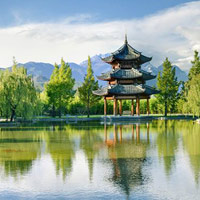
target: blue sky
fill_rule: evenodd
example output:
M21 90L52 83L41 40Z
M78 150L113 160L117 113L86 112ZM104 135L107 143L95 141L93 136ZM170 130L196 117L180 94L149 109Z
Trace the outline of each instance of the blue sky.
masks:
M153 14L167 8L173 7L182 3L191 2L187 0L99 0L101 1L95 0L0 0L0 26L3 27L12 26L16 24L20 24L34 22L40 22L55 21L72 16L83 15L90 15L94 17L90 21L101 21L118 20L134 18L141 18L145 16Z
M9 67L12 63L12 57L15 56L18 62L22 63L30 61L45 62L59 62L62 56L68 62L74 62L78 63L86 59L88 55L102 54L114 51L123 44L125 31L127 32L129 43L134 47L148 56L153 56L152 64L158 67L167 56L175 64L179 65L183 69L187 70L189 69L194 50L200 50L200 38L199 34L200 28L200 1L170 0L100 0L102 1L89 0L0 0L0 67Z

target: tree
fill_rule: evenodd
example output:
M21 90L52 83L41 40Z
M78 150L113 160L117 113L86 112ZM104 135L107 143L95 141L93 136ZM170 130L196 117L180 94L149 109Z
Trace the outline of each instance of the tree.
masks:
M56 63L54 67L55 67L50 79L50 80L45 86L45 91L47 95L49 104L52 105L53 111L53 116L55 116L55 111L56 109L59 111L59 115L61 118L62 110L65 110L70 99L73 97L74 93L73 89L75 82L75 81L72 77L72 72L70 67L68 63L64 63L66 62L62 59L61 60L61 64L60 68Z
M91 61L90 57L88 55L88 64L87 73L85 77L84 76L84 81L81 87L78 88L79 95L80 101L84 103L86 105L87 109L87 115L89 118L90 112L90 108L100 100L100 97L93 94L92 91L97 90L98 88L98 81L95 81L92 68Z
M199 74L200 74L200 59L198 55L198 51L195 50L194 53L194 59L195 60L191 61L192 65L191 69L190 69L188 77L189 79L189 81L193 79L192 78Z
M191 113L194 115L200 115L200 105L199 101L200 89L199 85L200 83L199 79L200 77L200 59L198 55L198 51L195 51L194 54L194 59L195 60L191 61L192 65L191 69L190 69L188 77L188 81L183 85L181 92L181 97L179 101L179 110L183 111L185 113Z
M196 50L194 53L194 59L195 60L191 61L192 65L191 69L190 69L188 77L189 79L186 83L185 90L184 94L182 98L184 101L183 108L184 106L185 111L186 111L193 114L193 115L197 115L200 116L200 98L199 100L200 94L200 59Z
M45 97L46 97L48 104L52 106L52 116L55 117L56 113L55 115L56 104L58 97L57 87L58 83L59 70L59 66L55 63L53 72L50 78L50 81L46 84L45 85L45 89L43 93L43 98L45 101Z
M14 121L13 120L15 116L20 116L24 118L25 119L32 117L37 111L37 106L39 102L36 90L32 79L31 76L28 76L25 68L23 67L18 67L16 62L14 58L13 63L12 69L10 72L8 69L1 73L0 78L0 85L1 85L0 89L1 99L0 108L2 115L3 116L4 116L8 119L10 116L10 121Z
M175 74L175 68L173 68L167 57L163 64L163 69L162 76L160 72L159 73L157 79L157 86L160 91L161 92L157 95L158 103L161 104L164 109L164 113L166 117L167 115L169 108L171 112L174 112L176 107L176 104L178 100L178 91L180 83L178 82L176 77Z

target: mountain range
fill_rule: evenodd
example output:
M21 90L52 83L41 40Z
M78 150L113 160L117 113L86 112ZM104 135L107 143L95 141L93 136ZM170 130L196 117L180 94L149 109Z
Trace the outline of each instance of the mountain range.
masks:
M33 76L33 79L37 88L43 89L44 83L48 81L53 71L54 67L52 64L39 62L28 62L23 64L21 63L18 64L19 66L22 65L27 69L27 73ZM86 60L78 64L71 62L69 64L72 70L72 75L74 79L75 77L76 83L76 88L81 85L81 81L82 83L85 75L87 71L87 60ZM92 57L91 58L92 66L94 73L95 77L96 76L111 69L110 65L102 61L101 58L106 56L109 54L103 54L105 55L99 54L101 55L96 55ZM146 71L150 72L155 75L156 75L160 72L158 71L162 71L163 66L161 65L157 67L154 66L150 63L146 63L142 65L142 69ZM176 68L176 76L179 82L180 81L187 81L188 77L186 72L180 69L177 65L172 66ZM156 86L156 79L148 81L147 80L147 84L151 86ZM104 85L107 84L103 81L99 81L99 85ZM6 69L4 68L0 68L1 69Z

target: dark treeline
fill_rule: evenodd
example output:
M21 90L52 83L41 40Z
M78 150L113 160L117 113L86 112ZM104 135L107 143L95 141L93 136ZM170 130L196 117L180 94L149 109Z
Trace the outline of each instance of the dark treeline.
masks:
M72 72L70 67L62 58L60 66L56 64L50 79L44 86L44 91L38 92L35 87L31 76L27 75L26 69L23 66L19 67L14 59L12 70L5 70L0 71L0 117L12 121L14 118L19 117L23 119L29 119L38 116L61 116L66 114L77 115L103 115L104 100L91 92L99 88L98 81L95 80L93 73L90 57L88 57L88 66L87 73L81 86L76 90L74 90L75 81L72 77ZM200 115L200 59L197 51L195 51L194 56L189 73L187 82L178 82L175 74L175 70L167 57L163 64L163 71L158 74L157 83L157 88L161 92L150 99L150 113L155 114L163 114L167 115L169 113L192 114L198 116ZM142 100L141 99L140 110L141 115L147 113L147 102ZM125 100L123 103L123 110L131 110L131 101ZM107 114L113 114L113 102L108 100Z

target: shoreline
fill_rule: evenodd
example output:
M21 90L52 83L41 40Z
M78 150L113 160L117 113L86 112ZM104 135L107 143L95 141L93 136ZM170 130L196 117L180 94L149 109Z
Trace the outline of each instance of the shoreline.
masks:
M97 117L93 117L92 114L90 118L77 116L71 116L64 118L36 118L29 121L24 121L4 122L0 122L0 127L4 127L6 126L10 127L17 126L21 124L27 124L31 123L31 124L39 122L66 122L66 124L76 123L81 122L88 122L97 121L106 123L119 122L139 122L143 121L162 120L197 120L198 118L199 117L194 117L190 115L173 115L165 117L166 116L158 115L159 116L152 115L146 116L148 115L134 116L114 116L112 115L108 116L104 116L104 115Z

